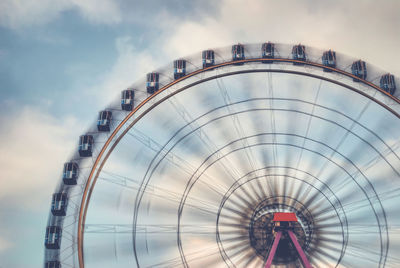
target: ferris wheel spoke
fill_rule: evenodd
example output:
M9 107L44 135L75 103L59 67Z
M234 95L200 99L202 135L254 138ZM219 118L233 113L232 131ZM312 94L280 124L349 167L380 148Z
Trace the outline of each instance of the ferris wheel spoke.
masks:
M241 217L241 215L236 214L232 214L230 215L223 213L225 214L220 214L219 217L220 223L217 225L222 226L239 227L244 226L241 224L235 224L228 222L229 220L234 222L239 220L241 219L245 220L249 220L250 219L247 214L246 217L246 218Z
M351 175L355 176L362 172L363 173L364 173L372 168L373 168L381 164L382 161L389 162L386 157L393 155L393 151L395 151L391 149L396 149L400 148L400 141L397 142L397 143L393 145L395 147L393 148L387 148L380 154L378 154L369 160L369 161L359 168L361 172L357 171Z
M346 252L346 254L348 254L371 261L371 262L376 263L377 261L377 259L370 258L374 256L381 258L382 257L382 253L379 249L379 252L378 252L367 247L365 247L365 244L360 244L358 245L354 243L350 243ZM373 241L366 241L366 243L371 242ZM396 257L397 261L399 261L398 257L397 259Z
M346 185L352 181L353 181L358 177L362 177L366 178L365 173L366 172L370 169L380 164L380 161L384 161L388 164L388 160L385 157L381 155L377 155L366 164L361 167L356 167L357 170L351 174L347 174L347 176L343 179L342 179L341 183L337 183L334 185L335 191L335 192L339 194L341 192L346 189L345 186ZM347 195L342 195L343 197L343 201L345 201L349 198L351 198L354 196L350 193L345 194ZM371 199L373 199L380 196L379 194L374 193ZM368 188L373 189L372 184L373 183L369 183ZM395 170L393 166L390 164L392 168L392 170ZM383 182L378 182L381 183L385 183ZM399 171L395 171L396 173Z
M217 159L210 163L208 163L208 165L203 167L203 171L197 176L193 178L193 176L186 186L186 187L182 200L182 204L184 204L185 200L188 196L188 194L190 190L200 178L208 168L218 162L219 164L221 161L221 159L226 159L226 155L222 155L220 152L220 149L213 153L216 155ZM205 165L205 164L211 156L210 156L206 159L205 159L201 166ZM254 200L252 195L248 194L250 195L244 195L247 197ZM244 188L241 189L245 192L247 192L248 191ZM254 194L255 189L250 189ZM183 207L182 205L180 208L180 212L183 208ZM247 200L246 203L249 203ZM236 179L235 182L236 184Z
M375 147L374 147L372 143L368 143L374 150L377 154L373 157L366 163L357 170L353 175L354 176L358 175L365 172L374 167L378 165L383 161L395 172L397 176L400 176L399 172L386 157L391 156L395 154L394 151L398 149L400 146L400 141L399 141L393 145L395 147L390 147L386 148L381 152Z
M323 236L325 235L320 235L318 238L318 239L320 242L324 242L328 243L333 244L344 246L345 241L341 240L334 239Z
M353 130L359 120L365 112L369 106L371 102L372 101L368 101L367 103L363 108L358 115L354 121L353 119L351 126L348 128L342 127L345 131L344 135L342 137L338 143L332 150L329 156L329 157L326 158L321 166L321 167L317 173L316 177L321 177L322 173L326 170L326 166L331 162L334 155L336 154L340 154L338 150L346 140L347 138L350 134L354 134ZM354 151L357 149L356 147ZM304 192L308 192L307 190Z
M359 186L364 195L367 197L368 202L369 202L374 213L375 217L378 222L380 222L380 215L378 215L380 212L376 210L365 189L364 189ZM314 199L310 199L309 201L305 203L305 206L309 206L311 203L311 201L314 201L315 197ZM377 198L378 202L376 202L380 205L381 205L381 201L378 199ZM384 216L382 220L386 222L386 218ZM346 175L351 175L347 172L349 171L344 171L348 174ZM372 188L375 193L376 196L376 194L375 190ZM382 242L382 238L381 236L381 240ZM338 166L340 167L339 164ZM357 184L359 185L358 182Z
M172 98L170 102L181 117L192 130L197 137L206 145L210 152L213 152L217 147L210 136L204 131L204 128L198 126L196 121L187 111L185 107L181 104L179 102L176 98ZM224 163L224 168L233 178L236 176L231 174L232 171L235 174L239 174L234 165L226 161L229 166L229 168L227 168Z
M221 221L218 225L218 227L229 227L237 229L246 229L248 228L248 224L242 223L232 223L226 222L227 223L222 222L221 224ZM237 222L238 218L234 218L224 215L224 217L231 218L235 220L237 221L235 222ZM236 230L235 232L237 232Z
M312 104L312 109L309 116L308 117L308 121L306 129L301 147L300 153L296 166L296 171L295 176L297 176L297 170L299 170L299 167L303 156L305 144L307 140L307 138L309 134L310 129L312 120L314 116L315 109L317 101L318 100L321 89L323 79L319 83L318 87L314 100ZM302 193L304 185L305 184L300 184L300 186L299 186L296 194L294 194L294 196L298 196L301 191ZM291 184L290 188L292 192L293 191L292 186Z
M257 170L258 165L255 163L257 162L255 157L250 146L249 145L248 141L245 137L247 136L244 131L244 129L238 115L234 109L230 96L226 87L224 83L223 79L215 79L216 82L227 109L229 115L231 115L232 123L234 126L237 136L242 139L242 145L247 159L250 166L251 170ZM253 189L258 199L262 198L257 191ZM265 189L260 185L258 185L259 189L261 190ZM261 193L265 195L265 192Z
M242 194L238 194L234 196L238 199L239 199L239 201L233 200L235 199L229 199L230 203L238 208L246 209L244 208L251 206L252 206L252 202L251 204L246 198L242 196ZM226 197L229 190L225 193L225 194L222 201L220 206L221 206L223 202L227 200L227 198ZM243 191L243 196L244 195L246 194L246 191ZM238 202L241 201L241 203Z
M247 234L245 235L239 236L235 236L228 238L221 239L221 242L224 244L238 243L239 242L248 241L248 236Z
M371 203L375 203L379 201L377 200L383 201L387 201L399 198L400 188L396 188L385 192L378 193L377 195L370 198L363 198L352 202L346 203L341 206L343 208L348 212L353 212L362 209L366 207L371 206ZM332 208L327 207L329 208L323 209L315 213L315 216L318 217L332 211Z
M324 265L316 265L316 267L328 267L335 266L330 262L328 262L323 254L322 254L318 252L314 251L310 253L311 261L314 264L320 264L316 261L318 260L321 263Z
M270 117L271 131L273 134L272 140L273 144L272 150L273 166L277 166L278 152L276 144L277 144L276 132L275 111L273 103L274 99L274 93L272 77L272 73L269 72L267 75L267 95L269 98ZM277 193L278 191L276 183L274 188L271 189L273 193Z
M119 175L113 172L107 171L102 171L106 174L109 175L117 180L116 184L119 184L128 186L128 185L134 190L138 190L140 185L137 181L132 178L129 178L125 176ZM175 198L180 201L181 194L174 191L150 184L148 184L148 186L145 191L147 193L152 194L159 193L168 194L169 197ZM188 200L191 200L212 208L217 208L217 205L209 201L199 198L190 196ZM114 183L114 181L109 179L110 178L105 178L101 177L100 179L106 180ZM222 195L222 193L218 192L216 192L220 195ZM206 186L210 186L210 184L206 184ZM213 187L212 190L217 191Z
M190 252L186 254L185 255L186 262L190 262L189 263L203 259L208 259L206 258L213 260L215 264L215 259L216 257L218 261L219 259L219 253L218 248L216 245L210 246L208 245L195 251ZM169 259L153 265L147 266L150 267L176 267L182 265L182 261L181 257L177 257Z
M241 257L236 261L237 266L238 266L243 263L245 263L243 267L249 267L251 262L255 261L253 260L258 256L253 252L249 251Z
M238 216L241 216L243 218L247 218L248 216L247 214L239 210L228 207L224 207L225 210L230 212Z
M137 140L149 148L153 151L159 153L164 156L166 160L172 163L188 175L193 174L196 170L196 168L183 158L175 154L171 151L167 151L162 145L158 143L148 136L139 130L132 128L132 133L128 132L128 136L129 135ZM213 187L212 187L204 182L203 183L212 190L221 195L221 190L223 191L224 187L217 182L220 181L206 173L203 173L206 179L213 182ZM219 191L216 191L216 187L220 189Z
M248 254L250 255L247 260L243 267L262 267L263 262L260 257L259 257L255 254L250 254L252 255Z
M318 243L318 247L313 248L313 254L316 254L314 253L321 255L326 258L332 261L337 262L338 258L333 255L330 253L329 252L335 253L339 253L340 251L333 247L331 247L323 243L319 244Z
M133 231L139 234L176 234L178 230L178 226L173 224L159 224L137 225L135 231L133 228L132 224L85 224L85 233L98 234L118 233L123 234L132 234ZM194 224L190 225L186 224L180 226L179 231L181 234L202 235L211 235L215 234L216 225L196 225ZM220 231L220 234L228 235L237 233L237 231Z
M237 258L242 254L249 251L248 242L248 240L243 240L239 242L237 241L233 241L230 246L224 246L224 255L230 259Z
M360 112L349 128L344 128L346 132L345 133L342 137L338 143L335 147L328 159L325 161L320 170L318 173L318 176L320 176L328 163L338 151L338 150L343 144L346 140L350 134L353 134L353 130L357 123L363 115L372 102L370 101L367 102L367 103ZM359 148L354 148L354 150L357 150Z
M162 201L163 200L169 201L180 204L181 200L177 193L172 192L164 189L158 189L156 191L151 186L147 188L143 191L150 196L161 199L159 204L163 204ZM197 199L191 197L186 200L185 205L191 208L198 209L203 212L209 214L214 215L216 212L217 206L206 201ZM136 192L140 188L136 185L129 185L112 180L108 178L99 177L100 180L106 181ZM216 210L210 210L213 206ZM153 202L157 200L158 199L154 199Z
M190 258L189 257L189 262L193 262L198 263L199 261L201 265L205 267L212 267L212 266L221 262L219 252L215 250L209 250L205 252L206 254L203 253L202 255L196 257L194 256Z
M127 135L133 138L141 143L154 152L159 153L168 161L176 166L187 174L191 174L193 173L195 169L186 161L182 158L170 151L168 151L164 148L158 143L147 135L140 131L134 128L133 127L131 131L127 133Z

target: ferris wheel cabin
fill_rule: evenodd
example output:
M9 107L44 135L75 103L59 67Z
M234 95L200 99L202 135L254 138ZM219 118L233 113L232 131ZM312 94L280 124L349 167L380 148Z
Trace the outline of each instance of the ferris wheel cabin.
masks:
M52 195L51 213L55 216L64 216L66 215L67 199L67 194L65 193L56 193Z
M132 111L134 103L134 90L123 90L121 94L121 106L122 110L127 111Z
M354 75L359 78L364 79L366 79L367 75L366 63L364 61L360 60L353 62L351 69L353 75ZM359 79L353 78L354 83L355 82L359 82Z
M382 76L380 80L380 86L383 90L392 95L395 93L396 89L395 79L393 75L389 74L386 74Z
M60 249L61 239L61 227L57 226L49 226L46 228L45 243L45 247L48 249Z
M174 63L174 79L178 79L186 75L186 61L181 59L179 60L175 60Z
M110 127L112 116L112 112L110 111L104 110L106 111L101 111L98 118L97 125L98 131L110 131Z
M215 63L215 54L213 50L204 50L206 51L202 51L202 58L203 68L206 68L214 65Z
M61 263L58 261L48 261L50 262L46 262L44 268L61 268Z
M333 68L336 68L336 52L331 50L327 51L325 51L322 56L322 64L325 66ZM331 72L331 70L326 68L324 68L323 71L327 72Z
M232 59L233 61L237 61L244 60L245 58L244 46L241 44L237 44L232 46ZM239 63L235 63L235 65L242 65L245 63L241 62L237 62Z
M262 46L261 51L262 49L262 58L269 59L273 59L275 56L275 47L274 43L269 42L267 43L263 43ZM267 61L261 61L264 63L273 63L273 61L269 60Z
M292 59L300 61L306 61L306 53L305 46L300 44L298 45L293 46L292 51ZM304 65L303 63L295 62L292 64L297 65Z
M93 147L94 139L92 135L81 135L79 141L79 153L80 157L91 157L92 155L92 151Z
M147 74L147 81L146 85L147 91L149 94L153 94L154 92L158 91L159 87L159 73L153 72Z
M63 175L63 180L64 184L69 185L75 185L77 184L78 170L78 164L74 162L68 162L64 164Z

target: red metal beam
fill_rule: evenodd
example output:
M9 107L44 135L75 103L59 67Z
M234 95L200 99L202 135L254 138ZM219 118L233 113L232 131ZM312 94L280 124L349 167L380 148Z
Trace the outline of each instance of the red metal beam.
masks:
M278 232L277 232L275 237L274 240L272 247L270 251L269 256L266 263L264 268L270 268L272 264L273 259L275 255L277 248L278 245L281 237L282 236L282 232L280 231Z
M293 243L294 244L297 251L298 252L304 267L307 268L312 268L312 267L305 254L297 240L297 239L295 235L291 230L287 230L288 233Z
M279 212L275 212L274 214L273 221L276 222L296 222L298 221L295 213Z

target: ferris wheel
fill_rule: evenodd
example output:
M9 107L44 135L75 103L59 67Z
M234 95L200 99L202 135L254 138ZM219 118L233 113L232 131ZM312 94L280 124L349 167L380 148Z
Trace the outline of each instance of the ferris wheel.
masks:
M330 50L324 51L302 45L276 44L269 42L261 44L236 44L230 47L206 50L201 53L176 60L172 65L153 72L121 92L121 96L99 113L96 123L81 136L72 156L64 165L60 181L53 195L45 239L45 268L74 267L374 267L399 267L400 230L400 101L396 86L398 78L362 61Z

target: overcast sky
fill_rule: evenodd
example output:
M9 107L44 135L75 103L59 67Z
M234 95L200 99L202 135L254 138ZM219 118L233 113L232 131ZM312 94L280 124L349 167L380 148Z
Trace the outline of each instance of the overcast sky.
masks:
M1 0L0 5L0 240L0 267L38 267L42 266L44 233L52 194L59 179L63 163L76 148L77 138L95 118L98 111L123 89L157 67L165 65L174 59L209 48L229 45L236 42L263 42L268 40L283 43L303 43L314 47L332 49L359 58L396 75L400 75L400 1L348 0L323 1L255 0L244 1L234 0L202 0L188 1L170 0L142 1L114 0Z

